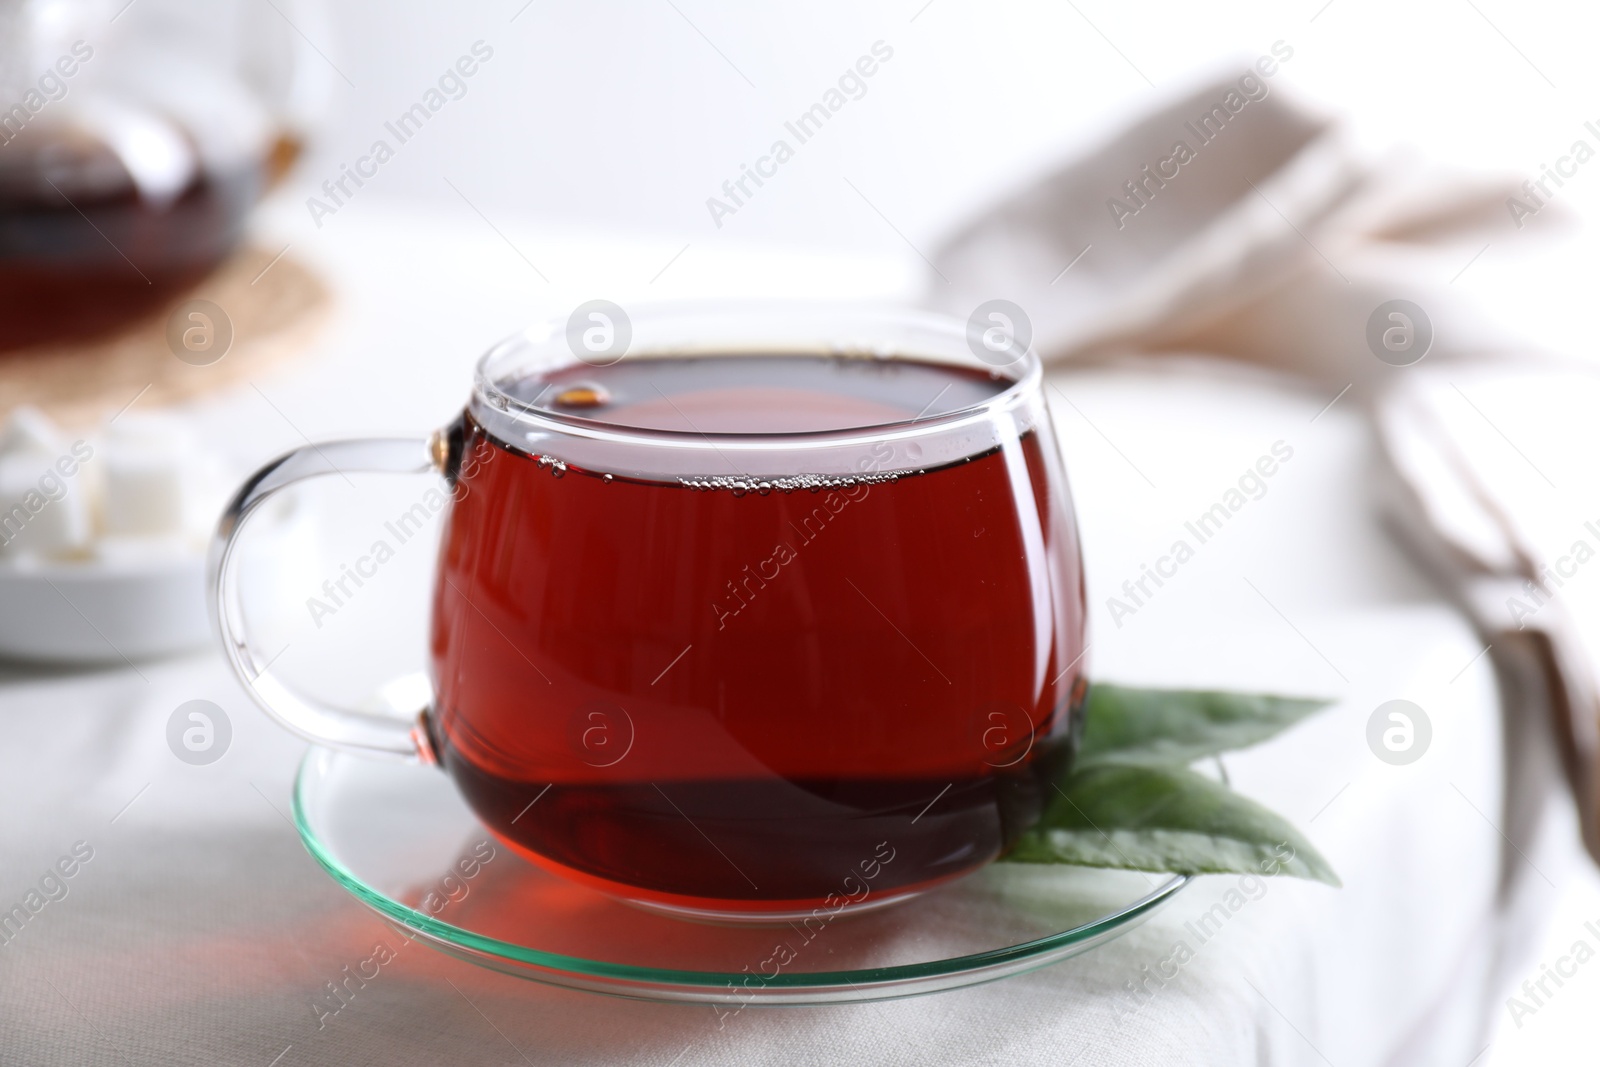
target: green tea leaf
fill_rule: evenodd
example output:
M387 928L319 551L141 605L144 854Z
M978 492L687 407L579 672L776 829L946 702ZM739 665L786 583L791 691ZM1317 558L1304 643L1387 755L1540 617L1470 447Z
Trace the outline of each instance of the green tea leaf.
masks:
M1192 874L1219 873L1286 874L1341 885L1330 866L1302 834L1280 816L1230 790L1226 785L1182 767L1101 765L1073 772L1058 788L1060 794L1038 827L1028 832L1005 859L1011 862L1064 864Z
M1185 765L1204 757L1256 744L1297 723L1330 702L1325 700L1207 691L1140 689L1093 683L1086 702L1084 734L1075 766L1083 768L1099 764L1162 764Z

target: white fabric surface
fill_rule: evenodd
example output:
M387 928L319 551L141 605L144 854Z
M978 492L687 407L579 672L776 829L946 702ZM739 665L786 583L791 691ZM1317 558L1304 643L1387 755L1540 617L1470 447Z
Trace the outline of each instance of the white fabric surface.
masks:
M1354 415L1283 385L1169 369L1054 377L1053 403L1082 522L1093 617L1092 676L1138 683L1248 686L1338 695L1340 704L1294 732L1227 762L1236 785L1308 829L1347 883L1342 890L1279 879L1234 917L1141 1012L1120 997L1235 880L1206 878L1143 928L1083 958L989 986L883 1005L744 1011L720 1031L712 1008L641 1004L552 989L476 969L413 945L321 1031L312 1004L323 984L395 937L316 868L287 821L289 781L303 746L255 712L216 654L79 674L6 667L1 675L0 906L9 907L80 839L95 855L0 953L0 1063L314 1064L551 1063L695 1064L972 1063L1464 1064L1477 1053L1506 873L1530 863L1559 878L1532 840L1510 846L1496 829L1506 781L1492 672L1465 624L1417 581L1377 527L1364 479L1369 443ZM496 235L474 225L443 228L365 206L317 248L348 287L345 322L311 362L206 404L196 414L228 435L238 459L256 462L306 436L427 430L465 398L470 359L520 322L603 291L622 302L657 292L645 282L675 249L557 241L503 226L516 242L567 268L558 293L528 298L529 277ZM427 559L418 552L384 589L337 620L348 632L293 646L285 657L336 696L415 666ZM684 264L674 287L813 295L908 292L913 274L902 266L707 252ZM1137 616L1113 625L1103 600L1280 438L1295 447L1294 461ZM1400 696L1423 705L1435 725L1432 749L1408 768L1383 765L1365 747L1366 720L1378 703ZM163 737L171 710L196 697L222 705L235 730L227 756L206 768L179 763ZM286 595L322 576L287 575ZM343 506L371 506L353 491Z
M1524 194L1516 178L1430 169L1398 151L1380 159L1360 150L1341 123L1270 86L1270 59L1254 72L1215 81L1158 108L1112 137L978 213L930 258L924 300L960 315L986 316L985 298L1003 296L1046 360L1087 362L1138 354L1172 356L1196 351L1292 373L1375 410L1394 489L1389 516L1417 546L1439 582L1465 603L1503 681L1508 714L1519 724L1553 720L1591 854L1600 860L1600 697L1594 649L1560 604L1547 607L1534 632L1506 633L1501 612L1481 603L1528 579L1545 584L1537 566L1544 549L1515 527L1551 502L1526 507L1527 486L1557 488L1542 472L1521 467L1508 483L1503 455L1481 448L1491 429L1517 447L1481 410L1462 424L1459 399L1473 405L1453 379L1493 374L1526 394L1557 394L1583 376L1586 396L1600 385L1587 332L1564 339L1504 291L1456 289L1454 282L1494 244L1513 245L1536 283L1560 284L1548 237L1568 220L1564 207L1512 222L1506 209ZM1459 516L1434 507L1403 506L1408 496L1436 502L1449 485L1478 512L1476 534L1497 533L1504 549L1479 559L1459 538ZM1550 423L1538 438L1578 446L1576 423ZM1432 459L1431 468L1405 462L1399 454Z

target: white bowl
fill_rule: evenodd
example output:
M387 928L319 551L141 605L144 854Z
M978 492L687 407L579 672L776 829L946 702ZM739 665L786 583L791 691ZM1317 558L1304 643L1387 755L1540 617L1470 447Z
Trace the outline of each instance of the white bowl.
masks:
M0 657L61 664L130 662L190 650L212 641L206 596L206 561L201 553L147 561L87 562L0 561Z

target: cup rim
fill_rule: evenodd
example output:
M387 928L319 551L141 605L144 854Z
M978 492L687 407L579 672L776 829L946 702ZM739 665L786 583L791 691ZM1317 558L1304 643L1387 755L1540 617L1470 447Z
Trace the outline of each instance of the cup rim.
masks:
M521 353L562 343L568 320L549 316L495 343L475 364L472 400L529 427L563 435L620 443L642 443L673 448L756 451L913 438L983 421L1019 406L1040 389L1043 375L1041 360L1032 344L1009 363L987 365L1017 374L1006 387L981 402L933 415L909 416L887 422L835 429L725 432L634 427L537 408L504 392L496 383L495 366ZM701 317L724 322L730 318L772 323L772 336L800 316L840 321L839 334L848 333L845 322L918 332L944 342L946 356L960 345L969 349L969 325L955 317L910 306L870 302L722 299L639 303L630 307L629 319L656 321ZM735 351L794 351L800 348L758 343L718 346L706 344L677 347L651 345L625 354L685 357ZM872 349L834 340L826 351L870 355ZM914 358L919 354L913 345L883 353L885 358ZM984 365L974 354L967 366ZM932 359L940 353L922 353Z

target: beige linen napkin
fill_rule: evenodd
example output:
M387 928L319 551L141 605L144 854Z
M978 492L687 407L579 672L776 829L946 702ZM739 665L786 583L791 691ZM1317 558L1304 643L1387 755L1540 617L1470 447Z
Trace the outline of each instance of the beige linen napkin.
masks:
M1522 529L1510 481L1484 470L1479 439L1490 430L1444 416L1467 397L1454 378L1484 367L1600 382L1600 376L1499 324L1450 282L1493 240L1535 241L1564 221L1548 186L1438 171L1408 157L1368 158L1337 121L1287 99L1264 58L1145 117L1075 162L1043 176L969 222L932 255L925 302L969 321L969 337L998 324L1054 362L1197 353L1265 365L1321 384L1330 399L1362 404L1374 419L1391 493L1390 521L1474 620L1499 671L1511 723L1552 722L1592 855L1600 857L1595 661L1559 596L1544 596L1532 617L1514 604L1547 589L1539 543ZM1509 797L1505 817L1516 824L1535 818Z

